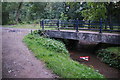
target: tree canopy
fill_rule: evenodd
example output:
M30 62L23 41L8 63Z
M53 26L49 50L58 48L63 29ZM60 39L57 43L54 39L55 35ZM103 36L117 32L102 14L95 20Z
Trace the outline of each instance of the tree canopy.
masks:
M112 21L118 23L120 23L120 1L115 3L111 2L110 3L106 2L74 2L3 2L2 5L2 24L9 24L26 23L31 23L39 21L42 19L57 19L68 20L72 19L77 20L75 19L84 20L100 20L101 17L103 20L107 20L111 22Z

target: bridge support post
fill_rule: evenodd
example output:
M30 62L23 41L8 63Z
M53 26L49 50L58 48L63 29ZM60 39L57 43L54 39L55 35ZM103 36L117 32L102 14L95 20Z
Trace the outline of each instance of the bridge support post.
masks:
M102 19L101 17L100 22L99 33L102 33Z
M42 31L44 31L44 20L41 21Z
M60 30L59 27L59 21L58 19L57 24L58 30Z
M76 32L80 32L78 30L79 24L79 20L77 18L76 25Z

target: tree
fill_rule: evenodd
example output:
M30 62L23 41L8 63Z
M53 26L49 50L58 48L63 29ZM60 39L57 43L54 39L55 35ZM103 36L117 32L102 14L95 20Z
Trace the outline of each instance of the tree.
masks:
M96 2L91 2L87 3L87 4L81 12L83 17L84 17L84 20L97 20L97 21L101 19L99 18L106 19L106 8L104 3L100 2L94 3Z
M85 20L94 20L99 21L101 17L103 21L104 19L105 21L105 29L107 29L107 26L108 24L111 30L113 29L113 23L118 23L119 25L120 21L120 13L119 15L120 11L120 4L119 6L120 2L115 2L117 3L112 2L108 3L109 2L98 2L100 3L96 2L98 3L92 2L88 2L90 3L86 3L86 4L81 12L83 17L84 17Z
M18 23L22 20L19 19L20 14L20 10L22 7L23 2L20 2L18 6L18 8L16 12L16 20L15 18L16 23Z
M19 3L17 2L3 2L2 5L2 24L15 24L16 22L15 21L16 17L16 13Z
M45 14L44 18L51 19L59 19L61 15L62 12L63 14L64 10L64 3L62 2L51 2L47 3L47 4L45 8L45 11L44 16Z
M69 2L65 3L65 14L67 15L68 19L69 21L69 19L76 20L77 19L82 20L83 18L81 15L80 11L81 11L82 6L80 2Z
M109 24L111 31L113 28L113 24L117 24L115 23L119 24L120 22L120 0L119 2L113 3L114 2L106 3L107 14L105 15L107 15L107 19L106 19L108 23L108 26Z
M47 4L46 2L42 2L38 3L36 2L32 2L31 5L31 7L29 8L31 16L32 19L35 20L39 19L44 17L44 14L45 10L44 10Z

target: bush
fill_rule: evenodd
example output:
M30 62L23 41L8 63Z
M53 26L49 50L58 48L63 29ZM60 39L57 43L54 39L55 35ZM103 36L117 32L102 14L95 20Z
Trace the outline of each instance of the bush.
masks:
M62 42L54 40L55 39L45 38L42 37L38 36L40 37L35 37L32 35L28 35L27 38L31 39L35 39L34 40L37 44L45 47L50 50L53 50L57 52L64 53L68 53L68 52L65 46Z
M114 67L120 69L120 53L117 51L118 47L108 47L110 48L100 50L98 51L98 55L97 56L101 58L101 62L102 61L105 63L109 64L109 66Z

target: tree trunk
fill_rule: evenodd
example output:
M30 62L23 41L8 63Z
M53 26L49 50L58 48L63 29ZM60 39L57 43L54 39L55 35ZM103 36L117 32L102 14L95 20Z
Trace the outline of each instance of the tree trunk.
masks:
M112 21L112 16L113 4L111 1L110 4L108 6L108 17L109 21L108 19L109 23L110 30L113 30Z
M22 7L23 2L20 2L16 13L16 20L15 18L16 23L20 23L19 22L20 10Z
M110 20L109 27L110 25L110 30L113 30L112 20L112 16L110 14L109 18Z

